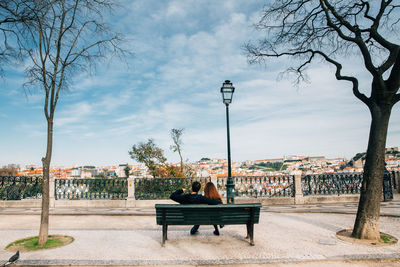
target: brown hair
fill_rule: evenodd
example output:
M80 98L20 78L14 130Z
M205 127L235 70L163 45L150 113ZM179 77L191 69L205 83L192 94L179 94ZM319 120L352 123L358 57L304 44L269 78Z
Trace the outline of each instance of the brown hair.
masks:
M222 197L215 186L212 182L208 182L205 186L204 191L204 196L211 199L218 199L222 201Z

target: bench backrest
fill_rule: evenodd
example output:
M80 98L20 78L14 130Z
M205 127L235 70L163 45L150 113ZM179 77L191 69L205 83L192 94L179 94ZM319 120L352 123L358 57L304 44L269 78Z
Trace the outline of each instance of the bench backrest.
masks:
M156 210L157 224L162 225L164 216L167 225L192 225L196 224L201 225L224 224L245 224L249 222L255 223L259 223L259 218L261 203L247 203L245 204L226 204L214 205L192 204L185 205L179 204L156 204L155 206Z

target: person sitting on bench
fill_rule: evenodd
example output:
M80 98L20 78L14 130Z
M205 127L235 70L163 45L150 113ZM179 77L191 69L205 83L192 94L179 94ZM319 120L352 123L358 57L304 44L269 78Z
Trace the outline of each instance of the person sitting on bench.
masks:
M221 202L217 204L222 204L222 197L220 193L218 191L216 187L213 182L209 182L205 185L204 192L204 196L208 198L215 199L220 201ZM218 227L217 225L214 225L214 235L215 235L219 236L219 232ZM223 228L224 226L225 225L220 225L220 228Z
M181 204L205 204L214 205L221 204L221 200L208 198L198 193L201 187L201 185L198 181L194 181L192 184L192 192L189 194L184 194L186 190L184 188L178 190L174 192L170 195L170 199L171 199ZM198 225L194 225L191 230L189 234L193 235L197 232L199 227Z

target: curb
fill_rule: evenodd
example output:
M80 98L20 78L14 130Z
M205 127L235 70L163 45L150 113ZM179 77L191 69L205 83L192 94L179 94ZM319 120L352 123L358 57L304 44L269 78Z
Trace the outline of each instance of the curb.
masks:
M303 210L299 210L297 211L266 211L264 212L279 213L283 213L281 214L290 213L312 213L331 214L335 214L352 215L356 215L357 212L353 212L349 211L350 212L342 211L319 211L311 210L307 211ZM400 215L390 214L382 214L381 212L380 217L387 217L400 218Z
M154 266L177 265L188 265L192 266L207 265L213 266L222 265L232 265L259 264L294 263L316 263L320 262L322 267L325 263L339 261L379 261L383 260L398 261L400 260L400 253L394 253L392 254L358 254L342 256L337 256L325 258L318 258L314 259L310 258L291 258L269 259L237 259L215 260L138 260L24 260L18 261L17 265L30 266Z

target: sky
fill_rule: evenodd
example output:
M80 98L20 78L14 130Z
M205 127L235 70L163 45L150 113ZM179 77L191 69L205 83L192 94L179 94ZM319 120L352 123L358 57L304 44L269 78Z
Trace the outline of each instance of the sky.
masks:
M165 1L150 0L126 1L107 18L113 27L127 38L127 46L135 53L124 61L116 59L106 64L100 64L92 74L82 73L75 76L71 87L62 93L56 109L52 166L73 166L86 165L107 166L125 163L134 164L128 153L134 145L152 138L158 146L162 148L169 162L178 162L180 157L169 148L173 144L170 134L172 128L183 128L182 153L185 160L192 162L205 158L227 158L226 114L219 88L225 80L231 80L235 88L232 103L229 107L232 161L239 161L276 158L292 155L342 157L349 159L359 152L364 152L367 148L370 120L368 108L352 95L350 83L335 81L333 67L317 62L310 67L308 72L309 82L294 86L292 77L279 74L293 62L286 59L271 59L262 64L249 65L243 45L264 35L252 27L259 20L264 1L242 0L219 1L207 0ZM21 165L32 164L40 165L46 149L46 123L43 111L43 95L41 90L27 90L22 87L25 80L23 66L9 66L0 82L0 165L15 164ZM392 111L387 140L387 147L400 146L400 108L398 104ZM368 95L370 77L363 71L361 62L355 57L345 60L344 72L358 74L362 90Z

